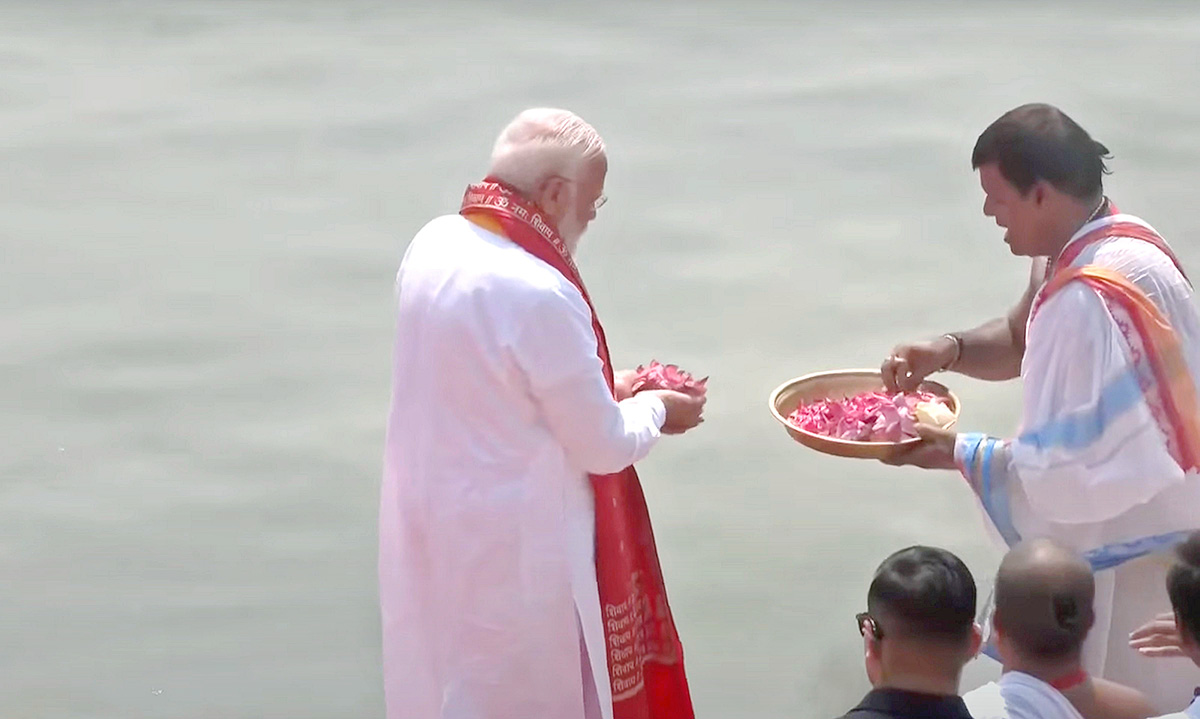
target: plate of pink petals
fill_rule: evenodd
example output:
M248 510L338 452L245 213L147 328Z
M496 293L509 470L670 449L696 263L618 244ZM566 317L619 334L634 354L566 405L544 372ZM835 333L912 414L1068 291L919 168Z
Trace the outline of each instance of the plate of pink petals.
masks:
M772 392L769 403L772 414L796 441L818 451L839 456L884 459L920 441L916 428L920 420L945 428L953 426L960 411L959 399L942 384L927 380L911 392L891 392L885 389L878 370L836 370L805 375L783 383Z

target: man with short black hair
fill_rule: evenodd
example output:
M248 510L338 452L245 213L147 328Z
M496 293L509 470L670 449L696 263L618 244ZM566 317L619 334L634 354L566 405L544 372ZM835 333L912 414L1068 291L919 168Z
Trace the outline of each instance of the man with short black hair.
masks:
M989 683L963 696L974 719L1144 719L1154 712L1141 692L1092 676L1082 667L1082 646L1094 621L1094 579L1089 565L1075 553L1047 539L1026 540L1012 549L1001 563L995 582L995 610L992 621L997 650L1005 671L998 682Z
M981 635L974 621L976 606L976 586L970 571L960 559L946 550L916 545L892 554L879 566L868 591L867 611L855 617L864 640L866 673L874 689L845 718L870 719L874 717L971 719L957 691L963 667L977 653Z
M1020 302L1003 318L931 341L898 345L880 367L888 389L912 390L934 371L951 370L986 380L1022 379L1024 401L1020 434L1009 439L921 426L923 442L890 462L960 471L978 497L988 525L1011 548L1023 538L1048 537L1082 554L1096 573L1095 624L1084 645L1083 663L1088 672L1138 688L1164 712L1192 694L1191 665L1179 661L1145 662L1127 647L1128 633L1165 608L1165 597L1149 588L1162 586L1167 567L1154 559L1200 526L1200 320L1191 286L1177 257L1159 234L1142 219L1118 212L1102 188L1108 149L1058 108L1032 103L1006 113L980 134L971 158L985 195L982 212L1006 230L1004 240L1014 255L1033 258L1030 282Z

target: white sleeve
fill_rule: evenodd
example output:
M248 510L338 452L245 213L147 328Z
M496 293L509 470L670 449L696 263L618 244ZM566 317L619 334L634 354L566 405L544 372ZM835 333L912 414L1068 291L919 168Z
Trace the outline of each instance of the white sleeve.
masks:
M1031 509L1042 518L1055 523L1093 523L1107 520L1151 499L1166 487L1184 481L1184 473L1168 450L1164 436L1147 403L1129 347L1120 328L1097 293L1081 282L1070 283L1044 304L1031 328L1024 368L1024 429L1021 436L1008 442L961 440L955 450L966 474L998 528L1012 524L1007 512L1012 492L1022 492Z
M642 394L618 403L613 398L603 374L589 308L580 294L572 290L552 293L535 304L525 319L512 349L515 360L526 376L535 401L539 406L551 431L563 447L570 462L582 471L597 474L615 473L645 457L659 438L667 411L657 396Z

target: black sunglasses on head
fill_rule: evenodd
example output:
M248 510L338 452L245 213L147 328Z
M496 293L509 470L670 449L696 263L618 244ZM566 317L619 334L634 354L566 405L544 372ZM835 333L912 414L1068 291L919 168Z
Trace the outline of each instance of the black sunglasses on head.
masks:
M866 636L869 627L871 637L878 641L883 639L883 633L876 620L867 612L859 612L855 617L860 635Z

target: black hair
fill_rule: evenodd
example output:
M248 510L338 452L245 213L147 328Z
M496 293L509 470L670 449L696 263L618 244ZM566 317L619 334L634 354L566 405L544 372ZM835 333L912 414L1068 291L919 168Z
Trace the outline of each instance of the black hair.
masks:
M1102 193L1102 175L1109 172L1104 160L1111 157L1107 148L1095 140L1078 124L1058 108L1045 104L1027 104L1009 111L995 121L979 136L972 154L972 168L977 169L983 165L996 163L1003 177L1024 195L1039 181L1047 182L1062 192L1082 200L1091 200Z
M900 636L920 640L951 642L965 641L971 634L976 612L976 585L968 568L957 556L943 549L925 546L913 546L894 553L879 566L868 591L868 611L879 622L884 636Z

